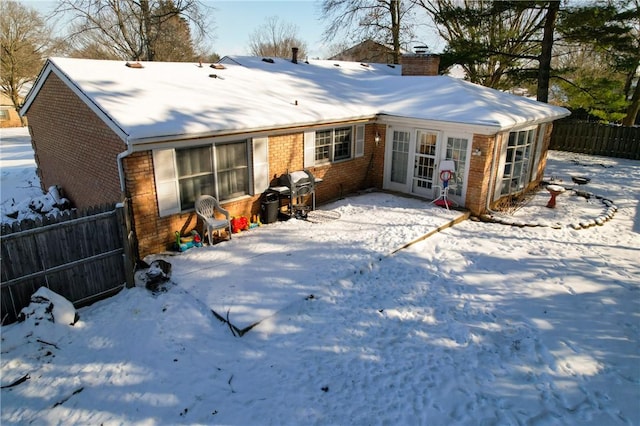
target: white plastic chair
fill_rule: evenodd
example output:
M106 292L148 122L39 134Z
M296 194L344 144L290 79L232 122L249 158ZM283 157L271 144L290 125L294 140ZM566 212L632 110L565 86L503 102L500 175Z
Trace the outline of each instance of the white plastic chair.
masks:
M221 207L217 199L209 195L202 195L195 201L195 208L196 214L203 220L202 236L208 235L209 245L212 245L212 235L214 231L217 231L219 236L221 230L227 230L229 241L232 237L232 233L229 212L225 209ZM224 216L224 219L215 217L217 212L219 216Z

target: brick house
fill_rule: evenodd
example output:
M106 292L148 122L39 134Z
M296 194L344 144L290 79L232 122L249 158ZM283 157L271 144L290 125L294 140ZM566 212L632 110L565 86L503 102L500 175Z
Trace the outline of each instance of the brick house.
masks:
M176 230L187 231L197 226L192 204L200 193L214 194L233 215L251 216L259 213L262 194L281 174L306 168L323 180L315 193L319 204L356 191L373 187L433 199L438 195L439 161L452 159L457 167L449 197L477 215L494 205L537 184L542 177L553 120L569 115L565 109L522 98L445 76L402 76L400 66L330 61L299 62L273 58L226 57L217 64L169 63L134 63L63 58L48 59L21 112L27 116L42 187L57 184L78 208L130 198L140 257L169 248Z
M15 108L11 99L4 91L0 91L0 128L15 127L21 127L22 123L19 115Z

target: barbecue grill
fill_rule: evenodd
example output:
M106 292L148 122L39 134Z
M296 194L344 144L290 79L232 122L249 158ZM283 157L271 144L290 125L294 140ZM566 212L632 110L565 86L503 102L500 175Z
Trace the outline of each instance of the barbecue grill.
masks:
M280 199L286 199L288 202L288 213L290 216L297 215L304 217L309 210L315 210L315 187L321 180L315 178L311 172L307 170L289 172L280 176L278 180L279 186L268 188L273 192L277 193ZM305 200L310 194L312 206L310 207L306 204Z

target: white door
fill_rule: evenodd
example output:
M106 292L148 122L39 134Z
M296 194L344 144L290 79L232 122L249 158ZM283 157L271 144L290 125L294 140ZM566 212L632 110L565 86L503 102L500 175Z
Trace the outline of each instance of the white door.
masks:
M422 130L416 131L416 141L413 156L413 172L411 192L415 194L429 198L434 198L434 185L438 185L440 182L433 182L436 177L437 167L439 160L438 155L439 151L438 142L438 133L434 131Z

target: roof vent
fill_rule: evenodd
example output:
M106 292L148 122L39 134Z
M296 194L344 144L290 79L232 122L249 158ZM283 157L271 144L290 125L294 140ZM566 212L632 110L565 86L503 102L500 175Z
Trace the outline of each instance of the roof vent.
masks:
M365 63L360 63L361 66L368 68L369 66L369 64Z
M337 67L340 67L340 64L336 63L332 64Z
M263 63L264 62L273 64L275 61L271 58L262 58Z
M211 64L210 67L216 69L220 70L227 69L224 66L224 65L217 63L213 64Z
M128 62L127 61L125 65L130 68L140 69L144 68L143 65L138 62L132 63Z
M392 64L387 64L388 67L396 69L395 68L396 66Z

